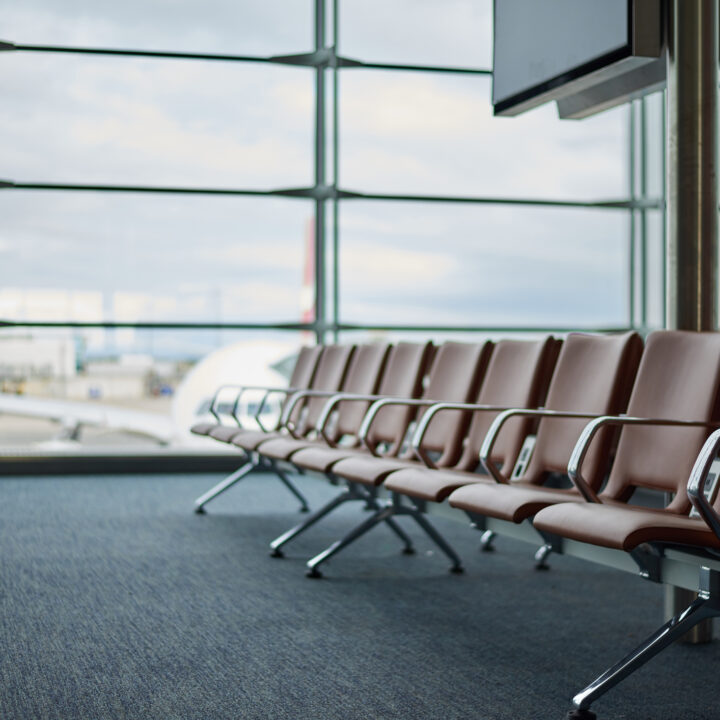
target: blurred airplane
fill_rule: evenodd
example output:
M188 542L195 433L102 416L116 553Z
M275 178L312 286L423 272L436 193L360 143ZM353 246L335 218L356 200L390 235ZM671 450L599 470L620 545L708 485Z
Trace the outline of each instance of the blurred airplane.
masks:
M287 385L287 377L283 372L296 348L295 343L253 340L238 342L214 351L197 363L179 385L174 395L170 415L115 406L93 400L75 401L0 393L0 414L46 419L58 423L59 430L55 438L44 446L58 448L76 446L82 439L82 428L89 427L141 436L152 439L159 444L180 447L196 446L209 447L207 439L197 437L188 432L191 425L209 415L210 405L215 389L220 386L240 383L275 387ZM229 389L225 398L220 397L216 408L231 422L237 421L230 416L233 411L243 426L258 427L255 417L262 399L262 393L248 393L235 408L236 393ZM270 397L263 407L260 420L266 427L278 416L281 399Z
M195 365L182 381L174 394L170 416L100 403L96 400L74 401L0 393L0 414L41 418L57 422L60 426L59 435L49 443L54 447L63 443L76 445L81 439L82 428L86 426L134 434L150 438L163 445L213 447L220 445L190 434L189 429L196 421L211 417L210 406L215 391L219 386L235 384L278 387L285 386L293 365L298 343L274 340L252 340L238 342L210 353ZM239 421L243 426L258 427L257 417L264 427L271 426L280 413L281 397L273 396L263 399L263 393L249 392L243 395L240 403L235 404L236 394L229 390L225 399L218 397L217 408L229 422ZM315 226L311 218L305 228L302 286L299 300L301 322L311 322L315 315ZM314 342L312 333L302 333L302 342Z

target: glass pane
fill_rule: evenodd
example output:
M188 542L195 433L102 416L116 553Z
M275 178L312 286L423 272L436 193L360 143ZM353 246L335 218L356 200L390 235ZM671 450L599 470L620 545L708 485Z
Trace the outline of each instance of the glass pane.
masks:
M134 0L123 2L111 0L64 0L60 3L49 0L25 0L3 3L2 39L18 43L163 50L236 54L284 54L309 50L313 42L313 0L274 0L271 4L260 0L244 0L240 3L229 0L205 0L201 3L194 2L150 3Z
M32 321L201 322L245 322L298 321L306 308L307 284L312 282L309 234L314 206L309 201L272 198L251 198L51 192L5 191L0 192L0 317Z
M644 98L646 112L645 121L647 164L646 191L649 197L658 199L663 197L665 180L664 158L665 150L665 113L664 92L658 92Z
M465 195L568 199L619 199L627 196L627 108L621 107L581 121L559 121L554 105L547 105L514 118L493 118L490 102L490 80L483 77L462 77L391 72L349 71L342 74L340 132L341 141L340 176L342 187L353 190L404 194Z
M5 111L0 116L0 131L5 141L0 178L28 181L264 188L309 185L312 179L313 97L312 72L306 69L269 67L255 64L211 63L2 53L0 71Z
M1 362L0 367L0 447L7 448L51 441L47 449L82 452L86 446L117 446L157 445L160 440L169 439L172 448L180 450L189 446L222 452L222 445L190 435L188 427L207 416L209 402L220 383L241 383L285 385L294 354L301 345L313 342L305 333L268 331L260 333L206 330L136 330L130 343L115 344L112 339L123 330L100 330L0 329ZM77 420L90 419L79 431L79 444L60 440L62 424L57 420L59 407L67 427ZM251 395L238 411L249 426L253 425L250 415L259 399ZM92 422L93 413L102 409L108 413L102 422ZM277 411L278 402L272 399L264 418Z
M434 0L394 0L388 3L381 0L340 0L339 16L340 24L340 54L370 62L468 67L487 69L492 68L492 0L449 0L439 3Z
M664 240L665 218L663 212L653 210L646 213L647 248L646 252L647 262L647 323L650 328L662 328L665 324L665 253Z
M364 202L344 203L341 216L342 244L340 249L342 322L364 324L461 325L513 327L622 327L628 325L628 213L623 211L492 206L462 206Z

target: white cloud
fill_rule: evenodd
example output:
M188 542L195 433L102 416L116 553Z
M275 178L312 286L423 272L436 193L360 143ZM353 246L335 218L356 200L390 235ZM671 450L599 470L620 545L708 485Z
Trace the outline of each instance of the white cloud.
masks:
M342 250L343 282L351 286L364 288L368 292L374 292L379 289L391 288L396 292L417 291L428 284L436 285L447 279L453 271L457 263L456 259L445 253L439 252L426 252L400 248L391 248L364 243Z

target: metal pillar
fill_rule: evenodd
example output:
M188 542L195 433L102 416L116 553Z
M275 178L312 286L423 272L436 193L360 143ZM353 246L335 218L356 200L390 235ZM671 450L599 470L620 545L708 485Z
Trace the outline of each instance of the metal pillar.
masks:
M669 0L666 4L667 80L667 288L666 323L669 328L701 331L716 329L718 296L718 177L718 0ZM687 591L669 586L666 590L666 612L673 614L688 604ZM685 636L688 642L708 642L712 636L711 620L705 620Z
M326 278L325 248L326 230L326 197L321 193L315 200L315 330L317 342L322 344L325 340L326 310L325 294ZM322 64L315 68L315 164L315 188L324 189L326 182L326 125L325 120L326 108L325 68ZM325 0L315 0L315 53L324 50L326 38Z
M717 263L718 185L717 181L718 121L718 0L668 0L667 98L668 113L667 154L667 234L668 244L667 267L667 325L671 328L698 330L715 330L717 322Z

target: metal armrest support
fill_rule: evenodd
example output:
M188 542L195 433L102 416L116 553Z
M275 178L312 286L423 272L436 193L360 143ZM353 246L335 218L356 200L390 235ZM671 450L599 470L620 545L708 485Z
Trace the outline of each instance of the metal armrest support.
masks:
M567 469L568 475L575 486L587 502L602 503L601 499L592 489L582 475L582 464L589 449L592 440L599 430L606 425L641 425L679 427L711 427L718 424L713 423L656 418L643 418L627 416L601 416L594 419L585 426L573 450Z
M720 430L716 430L707 439L696 460L690 475L687 486L687 493L691 502L700 515L716 536L720 539L720 516L714 509L705 495L704 490L710 468L720 448Z
M585 419L595 418L596 414L582 413L567 411L559 411L541 408L537 409L526 409L514 408L501 413L494 419L486 435L480 451L480 461L485 469L497 483L504 484L509 483L509 478L501 474L491 461L490 457L501 428L510 417L551 417Z
M294 391L289 399L278 424L279 427L286 427L290 434L297 439L300 437L290 422L290 418L294 410L300 401L306 398L319 397L332 398L338 392L327 390L302 390Z
M438 468L422 447L422 441L433 418L440 412L448 410L460 410L476 412L489 411L500 411L507 410L508 406L498 406L479 404L452 402L433 403L423 415L413 436L411 443L414 452L419 459L424 462L426 466L432 469Z
M372 424L380 410L384 407L395 405L402 405L410 407L427 407L435 404L436 401L419 399L397 398L383 398L374 402L368 410L364 418L359 431L358 437L362 445L370 451L374 456L379 457L379 455L374 448L369 445L367 441L367 436L370 430Z
M327 434L327 425L334 410L340 402L372 402L379 399L379 395L367 395L351 393L336 393L330 397L328 401L324 406L320 416L316 425L316 429L326 443L331 447L337 447L337 443Z
M280 427L280 418L278 418L275 424L275 427L271 429L266 427L261 420L261 416L269 397L274 394L279 394L279 393L287 395L292 392L294 392L294 388L285 388L281 389L275 388L268 388L265 392L261 400L253 417L261 430L267 433L276 430ZM238 401L239 403L240 396L238 396Z
M233 418L240 427L241 424L237 416L240 399L244 392L251 390L261 390L265 391L265 395L261 404L261 408L269 395L275 393L282 393L286 394L293 391L294 388L254 385L225 384L218 387L212 397L209 409L210 414L214 416L219 423L223 423L217 411L217 406L221 393L225 390L233 389L237 391L231 414Z
M222 420L216 408L221 393L225 390L233 389L239 391L234 405L237 405L238 400L243 391L245 386L239 385L229 385L222 385L218 387L212 397L209 408L209 413L216 419L218 423L222 424ZM237 419L233 412L233 417L237 423Z

